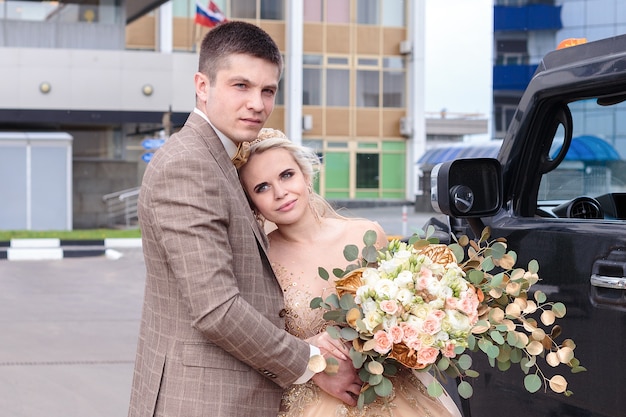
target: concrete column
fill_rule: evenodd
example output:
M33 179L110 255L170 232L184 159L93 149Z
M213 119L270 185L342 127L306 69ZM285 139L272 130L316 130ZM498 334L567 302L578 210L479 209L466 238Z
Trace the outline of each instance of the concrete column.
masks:
M291 0L286 2L286 49L284 81L285 95L285 109L286 135L295 143L302 144L302 97L303 49L303 0Z

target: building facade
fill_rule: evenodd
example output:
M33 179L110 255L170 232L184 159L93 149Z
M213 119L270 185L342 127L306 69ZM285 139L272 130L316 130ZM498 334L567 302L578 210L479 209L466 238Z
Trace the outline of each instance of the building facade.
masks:
M583 39L593 41L626 33L626 3L621 0L494 0L494 44L493 87L493 130L495 138L503 138L512 119L517 105L537 66L545 54L557 48L560 42L569 38Z
M4 76L0 80L0 130L10 132L66 132L72 136L72 199L74 228L88 228L109 224L102 196L137 187L157 143L182 126L194 105L193 73L197 70L197 49L207 29L194 23L196 0L98 0L28 1L0 0L0 67ZM229 20L245 20L264 28L277 42L287 61L275 109L266 126L284 130L291 139L316 149L325 163L315 188L329 200L369 200L412 201L419 191L415 162L426 150L427 125L423 106L424 64L424 5L422 1L389 0L214 0Z

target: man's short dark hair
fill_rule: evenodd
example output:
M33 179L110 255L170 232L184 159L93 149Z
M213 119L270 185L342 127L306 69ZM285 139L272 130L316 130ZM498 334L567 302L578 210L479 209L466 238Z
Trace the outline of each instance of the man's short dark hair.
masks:
M218 25L206 34L201 44L199 59L199 71L208 76L211 85L215 82L217 72L225 66L230 55L237 54L245 54L265 60L276 65L282 75L283 65L282 55L277 45L267 32L255 25L241 21L230 21Z

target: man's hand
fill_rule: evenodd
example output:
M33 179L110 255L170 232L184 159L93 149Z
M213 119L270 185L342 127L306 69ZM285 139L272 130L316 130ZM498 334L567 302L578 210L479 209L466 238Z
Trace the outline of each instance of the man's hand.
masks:
M336 358L339 365L338 373L332 375L322 372L315 374L312 379L321 389L330 395L339 399L350 406L356 406L358 397L360 393L362 382L358 376L356 371L350 359L342 360ZM324 355L327 357L330 355Z
M348 405L355 406L361 389L362 383L355 369L349 356L349 350L342 340L333 339L327 332L323 332L311 338L307 339L308 342L318 347L325 358L334 357L338 363L338 370L336 374L328 374L324 372L317 373L312 379L321 389L330 395L339 399Z

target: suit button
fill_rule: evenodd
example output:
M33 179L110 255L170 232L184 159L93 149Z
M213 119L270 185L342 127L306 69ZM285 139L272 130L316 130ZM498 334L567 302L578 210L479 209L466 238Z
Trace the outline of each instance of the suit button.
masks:
M285 317L287 313L286 309L281 309L279 313L279 317L281 317L281 318Z

